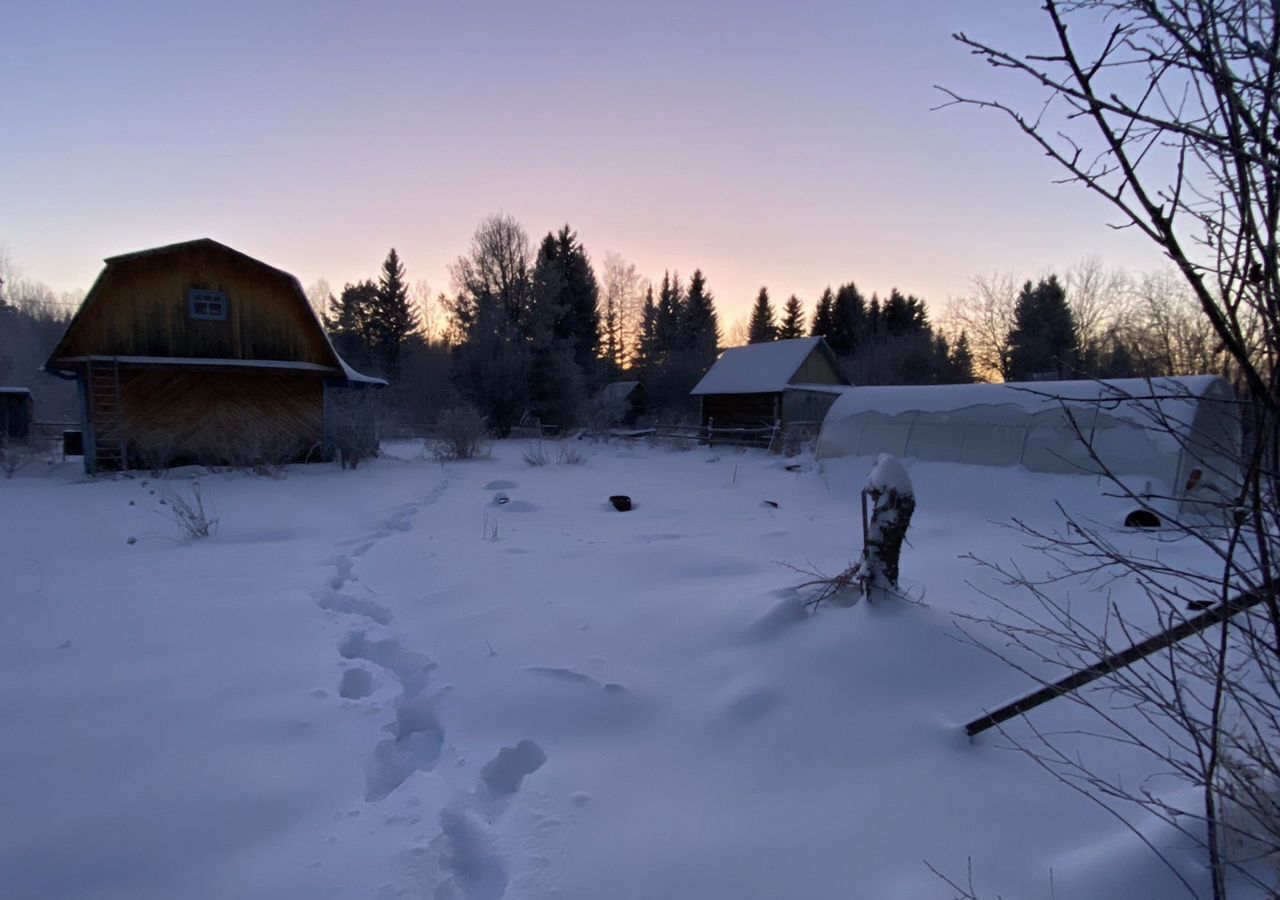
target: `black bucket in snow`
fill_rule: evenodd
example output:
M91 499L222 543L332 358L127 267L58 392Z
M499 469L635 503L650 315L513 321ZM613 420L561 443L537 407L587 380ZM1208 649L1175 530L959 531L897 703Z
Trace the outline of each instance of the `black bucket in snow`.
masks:
M632 508L632 502L630 497L626 495L612 495L609 499L610 502L617 511L630 511Z
M1132 510L1125 518L1124 523L1125 528L1146 529L1156 529L1160 528L1162 524L1158 515L1150 510L1144 509Z

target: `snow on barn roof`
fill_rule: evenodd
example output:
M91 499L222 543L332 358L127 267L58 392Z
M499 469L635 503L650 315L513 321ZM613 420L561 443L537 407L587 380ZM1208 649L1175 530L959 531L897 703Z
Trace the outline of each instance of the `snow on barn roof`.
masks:
M206 358L163 356L81 356L63 358L62 363L86 363L92 361L109 361L131 366L179 366L283 370L327 374L339 371L333 367L304 361L225 358ZM342 374L349 382L373 386L387 386L386 380L362 374L353 368L335 352Z
M384 387L388 386L388 382L384 379L379 377L366 375L358 371L348 364L335 350L339 362L348 381L354 384L363 384L363 385Z
M774 393L785 389L805 361L816 348L821 348L838 371L834 358L823 337L810 337L750 344L725 350L698 384L691 391L692 395Z

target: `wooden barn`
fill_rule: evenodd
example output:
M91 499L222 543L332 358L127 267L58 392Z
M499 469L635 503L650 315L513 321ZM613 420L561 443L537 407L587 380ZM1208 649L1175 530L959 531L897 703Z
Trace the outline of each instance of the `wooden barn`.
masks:
M851 381L843 374L832 350L821 336L750 344L725 350L692 391L692 395L700 398L702 423L720 428L753 428L779 426L784 430L799 427L817 431L826 412Z
M331 458L334 411L351 392L386 383L354 371L337 355L295 277L213 240L202 239L109 258L44 368L78 382L87 471L186 464L230 465Z

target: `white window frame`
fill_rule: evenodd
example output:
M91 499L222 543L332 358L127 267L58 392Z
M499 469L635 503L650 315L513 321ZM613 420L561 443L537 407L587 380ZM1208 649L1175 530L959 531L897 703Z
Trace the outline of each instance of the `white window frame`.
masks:
M191 319L198 320L225 321L228 317L228 304L226 292L222 291L192 288L188 290L187 295L188 314Z

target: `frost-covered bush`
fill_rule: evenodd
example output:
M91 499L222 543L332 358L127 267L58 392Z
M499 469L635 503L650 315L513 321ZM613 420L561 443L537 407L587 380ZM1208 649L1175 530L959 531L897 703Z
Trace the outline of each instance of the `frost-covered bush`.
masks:
M378 415L381 408L379 392L371 390L344 389L331 391L326 399L326 414L333 446L340 460L342 468L356 469L363 460L377 456L379 452Z
M441 417L437 436L429 442L428 449L438 461L447 461L471 459L482 454L486 447L486 430L484 418L472 408L458 408L444 412Z
M0 436L0 470L6 479L12 478L17 471L32 461L35 455L33 449L27 444L12 439L6 440Z

